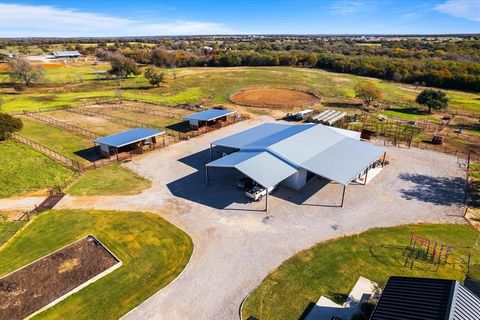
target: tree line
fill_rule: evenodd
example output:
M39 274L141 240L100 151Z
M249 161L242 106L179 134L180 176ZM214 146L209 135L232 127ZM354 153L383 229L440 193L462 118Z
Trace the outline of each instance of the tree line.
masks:
M98 50L97 55L100 59L109 60L111 56L122 55L140 64L153 65L166 68L177 67L205 67L266 66L289 66L317 68L338 72L378 78L400 82L430 86L441 88L474 91L480 91L480 64L473 61L458 61L435 59L422 59L394 58L382 56L352 56L340 54L293 51L276 52L270 51L259 52L253 51L212 51L199 53L178 50L174 51L158 48L153 49L128 49L111 52L107 50Z

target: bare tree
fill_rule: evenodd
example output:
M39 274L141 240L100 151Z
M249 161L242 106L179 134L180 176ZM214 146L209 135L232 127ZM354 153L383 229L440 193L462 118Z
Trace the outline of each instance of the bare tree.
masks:
M42 78L44 74L44 68L39 65L32 65L28 59L21 57L16 58L8 59L7 63L10 69L11 69L10 74L10 78L15 82L20 82L28 86L31 84L39 82Z

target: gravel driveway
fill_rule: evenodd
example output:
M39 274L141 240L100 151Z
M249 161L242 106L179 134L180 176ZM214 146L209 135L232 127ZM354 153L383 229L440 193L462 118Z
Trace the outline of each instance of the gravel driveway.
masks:
M221 171L211 173L211 186L206 186L203 166L209 159L208 145L211 141L259 123L272 120L265 117L247 121L169 147L134 160L126 165L154 182L153 187L136 196L91 197L64 197L58 208L90 208L150 211L158 213L187 232L192 237L195 247L190 264L177 280L143 303L124 318L131 319L238 319L240 305L245 296L270 272L292 255L321 241L347 234L357 233L373 227L380 227L419 222L463 222L461 215L461 205L463 198L464 172L459 166L455 157L423 150L388 147L387 156L390 164L367 185L349 185L346 192L345 208L338 208L341 198L341 186L337 184L326 184L317 177L299 192L281 188L269 199L269 212L262 212L263 203L247 204L244 197L235 187L236 172L229 178Z

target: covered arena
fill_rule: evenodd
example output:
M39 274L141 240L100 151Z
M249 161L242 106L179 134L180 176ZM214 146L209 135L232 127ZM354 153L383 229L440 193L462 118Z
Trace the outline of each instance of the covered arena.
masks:
M275 123L266 123L212 142L210 147L211 161L206 164L206 181L209 185L208 170L215 167L220 168L232 168L236 169L263 187L268 190L280 184L296 190L300 189L315 175L343 185L341 204L343 208L346 188L353 181L364 184L368 183L368 174L371 169L378 169L383 167L386 153L386 149L360 140L360 133L326 126L319 124L296 125ZM213 160L213 146L223 147L230 151L220 158ZM265 211L268 207L268 193L267 191Z

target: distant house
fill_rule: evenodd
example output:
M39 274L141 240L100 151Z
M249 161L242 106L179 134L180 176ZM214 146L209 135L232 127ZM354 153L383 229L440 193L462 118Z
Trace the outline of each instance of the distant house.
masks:
M83 56L82 55L80 52L75 50L76 51L59 51L53 52L53 57L56 59L76 58Z
M413 320L420 319L425 320L456 319L461 320L480 319L480 298L478 297L462 284L454 280L401 277L394 276L390 278L370 319L371 320L391 320L398 319Z

